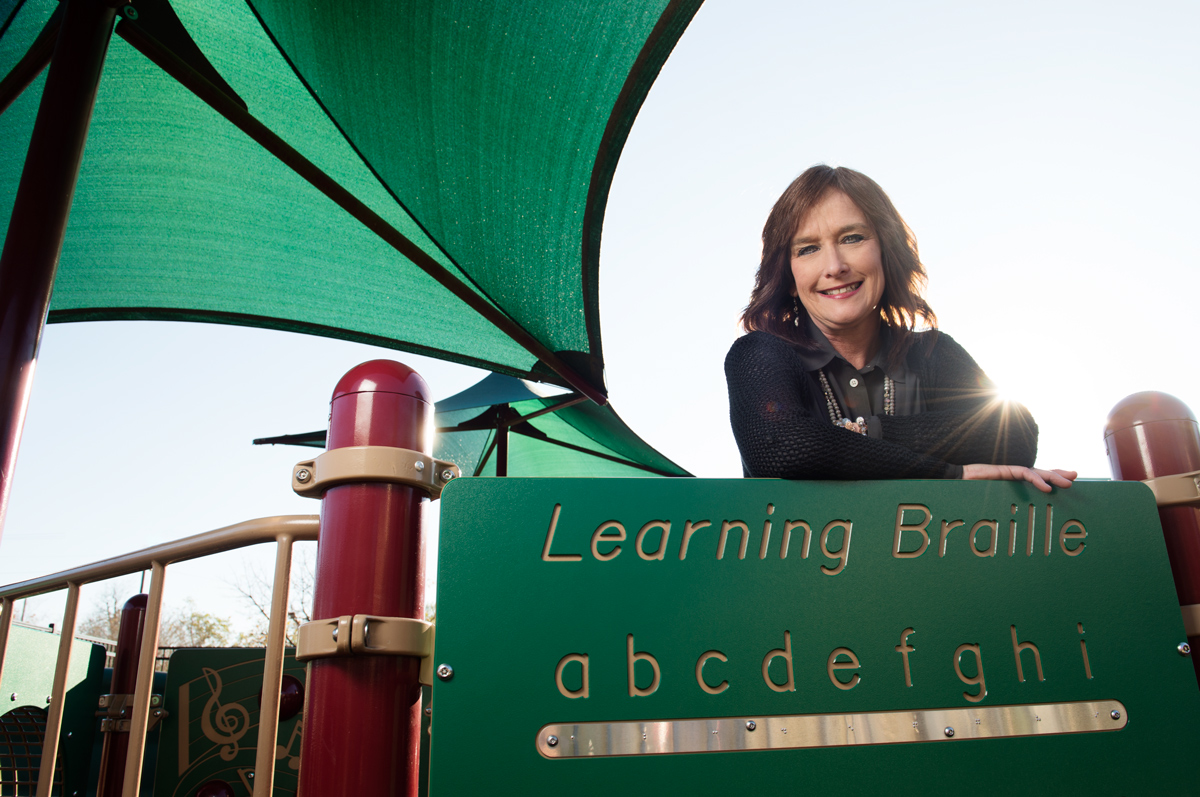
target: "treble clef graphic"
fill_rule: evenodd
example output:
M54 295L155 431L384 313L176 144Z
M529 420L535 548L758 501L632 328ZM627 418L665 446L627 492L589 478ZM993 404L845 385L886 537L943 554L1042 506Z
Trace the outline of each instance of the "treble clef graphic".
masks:
M205 736L215 744L224 745L219 752L221 758L226 761L232 761L239 751L238 741L245 735L249 728L250 720L248 711L238 703L221 704L219 699L223 686L219 673L209 668L202 668L203 675L212 693L203 710L201 718L201 728Z

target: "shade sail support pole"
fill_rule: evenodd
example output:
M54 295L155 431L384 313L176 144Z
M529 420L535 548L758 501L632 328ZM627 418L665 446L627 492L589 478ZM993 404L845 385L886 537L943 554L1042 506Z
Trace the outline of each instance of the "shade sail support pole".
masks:
M218 113L418 267L538 359L573 389L603 406L608 400L605 391L587 380L503 311L465 284L430 255L396 229L318 167L293 148L240 105L143 29L124 19L117 29L118 35Z
M587 400L584 396L569 396L557 402L542 409L520 417L515 420L514 423L526 422L532 419L551 413L555 413L559 411L583 402Z
M563 400L527 415L515 417L510 421L498 419L496 412L490 412L450 427L439 427L435 430L438 434L467 431L494 430L500 424L506 423L510 426L552 413L589 400L585 397L572 394ZM496 410L496 406L492 406L491 410ZM296 435L292 437L301 437L304 435Z
M0 257L0 531L5 516L41 338L103 64L111 34L115 11L100 0L66 0L64 13Z
M510 431L508 424L502 422L496 429L496 438L497 442L496 453L497 458L496 463L496 477L507 477L508 454Z

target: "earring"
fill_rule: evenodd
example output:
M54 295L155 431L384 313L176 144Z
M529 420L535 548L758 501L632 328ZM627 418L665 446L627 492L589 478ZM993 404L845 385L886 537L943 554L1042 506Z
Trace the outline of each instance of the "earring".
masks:
M793 320L794 325L798 327L800 324L800 304L798 298L794 296L793 299L794 309L793 307L794 322Z

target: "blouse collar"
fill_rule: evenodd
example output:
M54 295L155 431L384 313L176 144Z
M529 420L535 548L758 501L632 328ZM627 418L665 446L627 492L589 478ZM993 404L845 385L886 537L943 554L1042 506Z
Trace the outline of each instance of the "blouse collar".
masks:
M827 338L809 317L804 320L809 337L816 345L816 349L793 345L806 371L812 372L825 368L835 357L850 365L834 348ZM890 328L886 323L881 326L881 344L876 354L860 371L865 373L876 367L882 368L887 376L898 382L904 382L908 370L906 366L888 367L885 354L889 351L892 340Z

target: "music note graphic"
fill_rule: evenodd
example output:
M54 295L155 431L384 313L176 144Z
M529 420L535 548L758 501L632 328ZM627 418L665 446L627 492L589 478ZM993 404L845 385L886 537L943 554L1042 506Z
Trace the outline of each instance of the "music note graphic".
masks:
M239 748L238 742L246 733L251 725L248 711L238 703L221 704L219 699L223 686L219 673L211 668L202 668L203 675L212 693L203 710L201 718L201 728L205 736L215 744L224 745L218 753L223 760L230 761L237 755Z
M292 755L291 751L293 746L301 738L302 732L303 721L297 721L286 746L277 744L275 752L275 759L279 760L284 758L288 758L287 767L292 770L298 770L300 765L300 758L298 754Z

